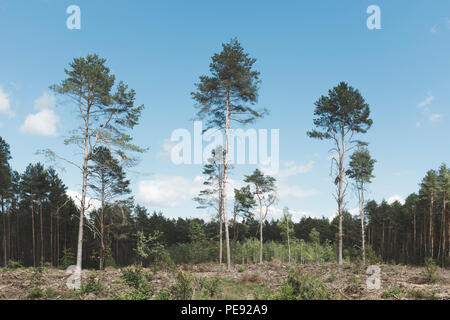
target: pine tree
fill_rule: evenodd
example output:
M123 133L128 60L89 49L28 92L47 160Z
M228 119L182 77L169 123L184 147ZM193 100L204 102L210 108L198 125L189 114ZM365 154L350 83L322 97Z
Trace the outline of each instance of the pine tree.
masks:
M428 200L429 210L428 223L429 227L428 232L428 245L430 257L434 257L434 208L436 197L437 192L439 187L438 182L437 175L435 170L429 170L426 175L422 181L421 185L421 189L420 191L422 196Z
M219 146L212 151L211 156L208 161L204 166L202 172L205 177L203 184L206 188L200 191L198 195L193 200L197 202L198 204L197 208L202 209L212 208L216 211L219 222L219 264L222 264L223 250L223 184L224 162L224 152L222 146Z
M440 239L439 244L438 257L442 257L442 262L444 262L446 254L447 246L446 244L447 238L450 246L450 240L448 237L449 229L450 225L449 221L449 217L447 217L447 211L448 209L447 204L449 200L450 188L450 168L449 170L444 162L439 168L438 173L438 188L439 196L441 203L441 222L440 224L441 228L439 238ZM450 256L450 250L449 252L449 258Z
M256 201L253 194L250 189L250 186L245 186L239 189L234 189L234 197L233 220L233 238L235 242L238 240L237 219L238 216L244 215L243 219L253 214L251 210L256 206Z
M64 70L67 76L59 85L50 86L52 90L59 94L69 98L73 101L72 107L79 112L80 125L64 143L69 144L74 144L82 148L83 154L82 164L68 160L72 164L76 166L82 172L82 186L80 215L78 231L77 256L76 267L81 271L82 263L83 223L87 207L86 196L88 186L89 162L95 154L94 150L101 145L106 146L125 161L132 162L129 152L143 152L144 150L131 143L132 137L128 131L134 127L138 122L143 106L135 106L135 91L122 82L117 85L115 94L112 92L116 77L110 73L110 69L105 65L106 60L91 54L85 57L75 58L69 68ZM46 150L47 155L55 156L54 152Z
M2 236L3 260L4 267L8 266L7 242L6 233L6 217L5 202L8 197L11 186L11 169L9 164L9 160L11 159L10 151L10 147L8 143L0 137L0 195L1 199L2 221L2 227L3 225Z
M346 173L349 177L354 180L354 184L358 195L361 224L362 253L363 263L365 266L365 227L364 204L364 196L365 186L370 183L372 178L375 176L372 174L374 165L376 160L371 158L369 151L365 148L360 148L353 153L350 158L349 168Z
M224 161L222 207L224 220L226 246L227 254L227 269L231 272L231 265L228 222L228 218L226 204L226 188L228 171L229 137L230 123L233 121L243 124L252 123L258 118L262 117L265 111L258 111L253 106L257 101L257 95L259 80L259 72L252 69L256 59L249 57L244 51L237 39L233 39L228 43L222 45L223 49L221 53L213 55L210 67L211 76L201 76L199 84L196 84L197 92L192 93L193 99L198 103L197 106L199 110L197 114L200 119L207 119L207 124L206 129L214 128L223 129L225 132L225 151Z
M31 207L32 248L33 262L33 266L36 266L36 260L37 256L36 249L36 235L35 216L37 212L36 209L36 204L41 204L42 209L42 201L44 198L47 191L48 186L47 177L47 173L41 163L36 164L29 164L24 172L21 177L20 189L22 193L22 197L28 202ZM40 228L41 240L43 239L42 236L42 228ZM40 216L42 218L42 210ZM41 248L41 254L43 249ZM42 247L42 241L41 242Z
M106 247L105 240L105 226L104 219L106 203L120 196L127 194L131 192L129 188L130 181L125 178L125 173L118 160L113 157L109 149L103 147L99 147L94 150L92 158L92 164L89 168L90 175L92 176L89 186L100 199L101 204L99 218L99 231L98 229L100 243L99 266L101 270L104 268L105 254Z
M344 82L341 83L328 92L328 96L321 96L316 102L314 125L321 131L315 129L307 132L309 137L322 140L324 139L333 141L334 145L333 151L337 152L338 158L333 158L333 163L336 167L337 172L334 181L337 186L336 194L336 198L338 206L339 227L338 240L338 263L342 264L343 219L344 199L346 189L345 176L346 169L345 160L346 154L352 149L357 146L363 146L367 144L354 139L354 135L360 133L366 133L372 124L372 120L369 118L370 114L369 106L359 92Z
M263 261L263 225L264 221L267 217L269 208L277 201L277 195L276 193L277 189L275 185L276 178L264 174L257 168L251 175L245 176L244 182L249 183L253 186L253 192L257 199L259 203L259 209L260 213L259 218L260 251L260 263L264 262Z

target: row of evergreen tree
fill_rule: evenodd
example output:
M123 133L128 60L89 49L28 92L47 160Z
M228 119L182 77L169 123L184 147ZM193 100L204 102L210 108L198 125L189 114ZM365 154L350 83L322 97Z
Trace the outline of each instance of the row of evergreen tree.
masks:
M420 263L427 257L431 257L437 260L443 265L448 265L450 261L450 219L448 201L450 190L450 169L443 163L438 170L429 170L421 182L419 191L408 196L403 205L397 201L389 205L385 200L379 204L374 201L369 201L366 205L365 210L368 216L367 230L368 236L368 243L387 261L394 261L398 263Z
M8 144L0 137L0 190L2 217L0 221L1 239L1 259L3 267L16 261L26 266L35 266L46 262L54 266L67 265L67 261L72 259L77 247L79 208L67 194L67 188L54 169L45 167L40 163L30 164L21 175L9 166L10 154ZM167 247L183 243L199 242L208 240L219 241L220 234L218 217L213 217L210 222L195 218L166 219L161 212L148 213L147 209L134 203L133 199L124 197L130 192L124 172L119 164L112 165L110 155L106 149L96 152L97 157L90 169L100 180L89 186L102 200L100 208L91 211L84 220L83 265L102 269L105 265L128 265L136 262L137 232L141 231L146 235L160 233L160 243ZM404 204L368 201L365 206L365 231L367 244L387 262L419 264L427 257L432 257L444 265L449 265L450 243L450 224L447 204L450 187L450 171L444 163L437 171L430 170L423 179L418 193L408 196ZM333 219L304 217L296 223L292 222L291 238L308 240L312 229L319 231L321 243L329 242L336 245L339 228L338 216ZM361 255L361 244L360 217L343 211L343 236L344 256L358 259ZM233 243L259 237L260 221L246 209L246 214L229 226ZM280 220L264 220L264 241L285 242L287 231L280 227ZM237 189L234 203L241 204L242 196Z

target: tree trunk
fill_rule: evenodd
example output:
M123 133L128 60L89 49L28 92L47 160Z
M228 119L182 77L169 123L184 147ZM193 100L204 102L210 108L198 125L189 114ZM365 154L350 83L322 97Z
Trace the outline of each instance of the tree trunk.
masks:
M222 264L223 256L223 179L223 173L221 169L221 165L219 161L219 175L218 173L219 181L218 180L219 188L219 239L219 262L220 266ZM223 152L220 148L220 150L222 153L220 156L223 161Z
M414 240L413 243L413 249L414 259L416 259L416 248L417 244L416 231L416 210L414 207L413 212L413 228L414 226L413 235Z
M43 229L43 217L42 202L40 198L39 203L40 214L39 212L40 218L40 244L41 242L40 249L40 264L43 264L44 262L44 248Z
M260 205L260 219L259 223L260 243L260 264L264 263L263 262L263 211L261 199L259 199Z
M36 263L35 244L35 234L34 217L34 202L32 199L32 216L31 214L32 222L32 246L33 262L33 266L36 267Z
M446 242L446 195L444 191L443 195L442 214L441 212L442 218L441 216L442 234L441 233L442 240L442 260L443 264L445 262Z
M224 167L223 188L223 192L222 207L224 215L225 237L226 244L227 264L227 270L231 273L231 263L230 250L229 237L228 220L226 204L226 192L227 194L226 185L227 181L228 161L229 138L230 116L230 93L227 87L226 108L226 117L225 140L225 146Z
M287 233L288 249L288 262L290 265L291 261L291 250L290 245L289 224L289 219L286 219L287 227Z
M53 216L51 210L50 212L50 258L52 266L54 266L54 245L53 240L54 242L53 225Z
M430 244L431 256L433 259L434 255L434 239L433 220L433 211L434 197L433 192L431 195L429 213L429 234Z
M338 243L338 263L340 266L343 262L343 227L342 223L343 217L343 182L345 170L344 166L345 152L345 136L344 127L342 124L341 129L341 144L342 150L339 154L339 171L338 194L338 212L339 220Z
M1 202L2 210L3 228L3 234L2 238L3 246L3 253L4 267L6 268L8 265L7 253L6 242L6 218L5 216L6 214L4 206L4 197L2 196Z
M223 254L223 225L222 216L222 212L220 212L219 215L219 252L219 264L222 264ZM221 199L220 201L222 201Z
M104 238L104 218L105 198L105 180L104 173L102 170L101 177L102 184L101 195L101 200L100 221L100 248L99 265L99 269L103 271L104 265L104 255L105 251Z
M365 226L364 222L365 218L364 211L364 185L365 184L361 183L361 187L359 200L360 210L361 227L362 247L362 251L363 265L367 264L366 263L365 258L366 258L365 251Z
M88 159L87 154L88 142L87 133L86 135L85 156L84 160L83 171L83 178L82 189L81 204L79 220L78 236L77 245L77 253L76 266L79 271L82 267L82 254L83 232L83 228L85 208L85 204L87 188L87 182L88 170L87 172Z
M56 243L55 247L56 251L56 266L59 267L59 259L60 245L59 240L60 242L60 231L59 216L59 212L58 210L56 217Z

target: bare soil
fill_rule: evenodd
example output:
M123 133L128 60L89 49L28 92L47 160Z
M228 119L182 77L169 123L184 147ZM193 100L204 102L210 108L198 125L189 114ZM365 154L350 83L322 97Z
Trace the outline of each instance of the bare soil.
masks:
M352 264L348 264L340 266L334 263L329 263L322 265L311 264L294 266L276 261L271 261L263 264L247 265L234 265L234 272L226 272L224 265L212 264L182 265L178 268L198 278L220 276L227 288L223 294L217 299L260 299L254 288L262 287L267 292L275 292L286 279L290 271L294 270L315 275L319 278L341 299L361 300L386 299L427 299L450 300L450 270L441 268L437 270L438 278L433 284L427 281L424 268L418 267L395 265L379 265L381 272L381 289L367 289L366 280L370 276L363 267ZM68 276L64 270L48 268L43 271L41 276L36 279L36 274L32 269L23 268L14 270L8 269L0 269L0 299L30 299L32 290L37 287L41 288L46 294L36 298L41 299L76 299L89 300L106 299L130 289L122 280L120 269L108 268L102 271L82 270L82 282L86 283L87 279L94 274L102 287L101 292L96 294L91 293L83 295L67 288L67 280ZM175 272L158 271L154 273L152 284L156 292L167 288L175 282ZM150 269L144 269L151 273Z

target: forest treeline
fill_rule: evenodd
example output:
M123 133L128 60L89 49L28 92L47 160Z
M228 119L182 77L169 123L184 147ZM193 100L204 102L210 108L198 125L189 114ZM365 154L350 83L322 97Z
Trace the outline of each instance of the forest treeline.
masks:
M58 267L65 267L75 263L75 254L77 249L79 208L67 194L67 188L54 169L39 163L28 165L24 172L18 173L9 166L9 145L0 137L2 182L1 197L2 218L0 224L2 244L1 249L2 266L13 265L35 266L45 263ZM122 197L121 200L108 201L103 208L104 229L103 244L99 236L101 208L90 211L84 222L83 265L90 268L98 268L103 246L104 256L103 266L124 266L138 262L148 264L154 263L156 259L177 263L218 262L219 221L215 215L209 222L196 218L166 218L161 211L151 213L145 208L134 203L132 198ZM437 170L430 170L423 179L418 192L408 196L404 204L368 201L365 206L365 227L370 258L392 263L421 264L426 257L432 257L444 266L449 264L449 227L447 202L450 171L444 164ZM270 219L264 220L264 259L276 258L287 261L287 230L289 231L292 250L292 260L302 262L316 259L335 261L337 254L338 216L330 220L326 218L302 217L297 223L289 219L290 229L285 228L286 221ZM230 225L231 249L234 263L258 262L259 258L259 222L253 213L248 213ZM360 218L344 211L343 220L343 236L344 260L357 260L361 258L361 247ZM150 250L144 259L138 252L143 237ZM122 191L129 182L122 175L118 182ZM234 201L240 201L238 194Z
M359 140L373 125L370 108L360 91L342 81L315 101L313 128L305 133L308 137L330 143L335 154L331 159L331 176L335 189L333 196L337 203L336 218L303 218L295 224L288 208L284 208L281 220L271 220L270 213L278 201L276 178L258 169L243 177L244 188L229 190L230 161L230 131L235 124L242 126L254 123L268 113L267 109L257 107L261 73L253 68L257 59L250 57L236 38L222 44L222 51L211 56L208 74L200 76L191 95L196 107L196 119L204 121L205 129L218 130L225 134L225 143L214 149L202 170L204 188L194 199L198 209L212 213L212 220L207 222L200 219L169 219L158 213L150 213L134 203L126 170L137 163L137 155L147 150L134 144L132 130L139 122L144 105L135 105L135 91L122 81L117 82L105 59L93 54L73 59L64 70L65 78L49 88L56 94L71 102L64 106L77 113L75 128L65 140L64 144L78 149L77 157L67 159L49 149L38 151L49 160L63 162L78 170L82 183L77 204L67 194L67 188L54 169L38 163L29 165L23 173L17 173L9 164L11 157L9 144L0 137L1 259L3 266L19 263L28 266L50 263L55 266L76 265L76 272L80 272L83 266L103 268L108 265L147 264L152 262L183 263L213 261L226 262L227 271L232 271L231 262L261 262L273 258L295 262L335 260L341 265L345 259L361 259L363 264L376 260L398 263L421 263L427 258L436 259L442 265L448 265L450 254L450 219L448 211L448 201L450 174L445 164L435 170L428 171L421 182L418 192L409 196L404 204L368 201L365 194L373 178L376 160L371 157L367 141ZM345 209L351 189L357 194L359 215L355 218ZM100 204L98 208L92 208L92 198Z

